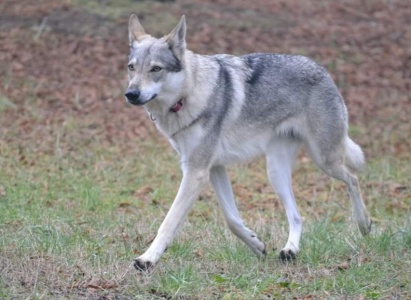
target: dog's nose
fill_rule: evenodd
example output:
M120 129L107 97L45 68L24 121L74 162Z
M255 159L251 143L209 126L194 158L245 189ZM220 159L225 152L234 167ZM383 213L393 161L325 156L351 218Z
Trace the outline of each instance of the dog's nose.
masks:
M134 104L138 103L138 99L139 99L141 93L140 92L138 89L128 89L125 94L125 96L128 100L130 103Z

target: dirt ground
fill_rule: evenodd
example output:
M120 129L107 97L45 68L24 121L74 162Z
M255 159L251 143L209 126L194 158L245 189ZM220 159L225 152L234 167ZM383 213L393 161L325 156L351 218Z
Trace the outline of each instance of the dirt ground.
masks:
M0 6L0 105L1 110L7 109L7 114L1 114L0 143L18 142L23 148L25 142L37 141L39 150L46 144L53 126L63 123L68 116L86 120L93 136L97 135L109 143L132 143L154 131L154 127L146 117L142 109L132 108L125 104L123 93L126 84L127 42L127 23L130 13L135 12L155 35L166 34L183 13L188 17L188 45L192 50L208 54L220 52L239 54L251 52L275 52L301 54L312 57L329 69L346 100L350 113L351 123L365 129L359 133L360 143L368 150L367 156L390 155L409 156L411 124L411 2L398 0L390 1L322 1L309 4L298 1L235 0L191 1L144 1L144 11L136 4L135 11L132 4L115 14L110 11L110 1L94 1L94 11L100 7L106 8L105 15L96 13L87 7L80 6L74 1L58 1L4 0Z

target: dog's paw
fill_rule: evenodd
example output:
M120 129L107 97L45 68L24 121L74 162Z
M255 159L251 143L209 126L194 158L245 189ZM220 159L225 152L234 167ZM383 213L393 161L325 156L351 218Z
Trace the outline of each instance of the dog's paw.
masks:
M280 251L279 258L283 263L291 262L295 260L296 258L296 254L293 250L289 249L284 249Z
M255 252L258 258L259 259L263 261L266 259L267 255L267 250L266 246L264 242L260 242L262 243L262 247L259 248L257 252L256 250Z
M149 261L145 261L139 258L137 258L136 260L135 258L134 265L135 269L142 272L148 271L152 269L153 269L154 265L153 263Z
M251 249L256 255L258 258L263 260L265 259L267 255L266 244L260 240L257 236L253 235L252 236L252 242L248 244Z
M264 247L263 248L261 251L261 255L264 259L267 255L267 248L265 243L263 242Z
M359 223L358 226L360 231L363 236L364 236L368 235L371 231L372 227L372 220L370 219L364 224Z

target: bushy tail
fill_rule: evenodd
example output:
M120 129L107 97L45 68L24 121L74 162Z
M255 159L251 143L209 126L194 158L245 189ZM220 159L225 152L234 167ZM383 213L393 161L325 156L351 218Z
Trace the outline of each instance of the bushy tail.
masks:
M358 145L354 142L347 136L345 142L346 149L345 164L351 173L352 172L356 173L360 171L364 168L365 164L365 160L363 152L359 145Z

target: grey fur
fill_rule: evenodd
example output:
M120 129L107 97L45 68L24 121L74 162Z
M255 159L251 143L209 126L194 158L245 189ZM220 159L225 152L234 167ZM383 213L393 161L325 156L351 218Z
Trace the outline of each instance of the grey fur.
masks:
M223 54L207 56L196 54L186 49L184 16L171 34L159 39L147 35L135 16L131 16L129 31L131 49L130 54L129 88L126 95L131 103L144 106L158 128L167 138L180 155L183 177L178 194L154 241L144 254L137 258L135 265L137 269L146 269L155 265L174 237L204 185L210 181L214 187L225 218L231 231L245 242L256 255L262 258L266 253L265 245L243 222L236 207L234 197L225 168L226 165L264 154L267 159L267 173L271 183L284 204L290 227L289 240L280 253L280 258L284 260L294 259L299 249L299 243L302 230L302 223L291 187L292 168L297 152L301 145L305 146L315 162L325 173L346 183L353 205L353 214L362 234L370 232L371 223L361 197L357 179L353 173L364 165L364 157L360 147L348 137L348 115L343 99L327 71L321 66L304 56L256 53L239 57Z

